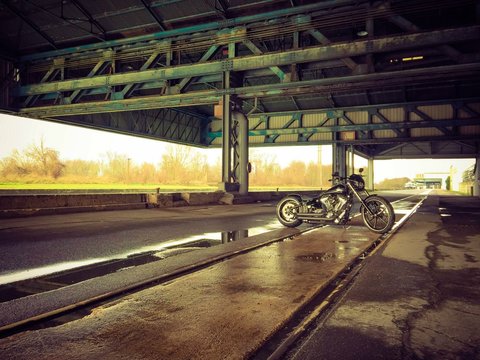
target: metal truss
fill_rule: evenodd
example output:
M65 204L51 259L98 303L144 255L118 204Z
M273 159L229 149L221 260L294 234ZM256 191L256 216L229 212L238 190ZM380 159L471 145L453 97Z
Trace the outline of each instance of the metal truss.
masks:
M378 39L322 46L305 49L287 51L278 53L250 56L179 66L151 69L145 69L117 74L100 75L77 79L54 81L20 86L15 94L20 97L90 89L107 88L118 86L126 86L130 84L141 84L178 79L195 76L203 76L222 73L224 71L246 71L268 67L273 68L294 63L305 63L324 60L340 59L346 57L359 56L371 53L379 53L409 49L421 46L429 46L444 42L448 43L472 40L478 40L480 35L480 26L474 26L457 29L448 29L408 35L394 36ZM48 71L56 68L54 64Z
M158 2L141 1L164 31L132 38L107 41L19 57L16 87L9 86L12 102L5 107L16 108L20 115L53 120L197 145L216 146L216 139L222 136L222 131L208 131L209 120L206 116L183 112L180 107L218 104L231 96L246 104L249 99L256 99L250 115L250 136L264 141L250 141L254 145L270 145L285 144L284 135L296 135L289 143L343 142L338 133L355 132L355 143L361 151L374 155L388 148L373 148L375 144L417 141L421 138L410 129L435 128L430 137L442 136L453 141L462 139L461 127L479 125L478 107L470 107L468 100L438 104L426 102L367 106L355 108L335 107L334 93L365 92L377 88L395 88L447 82L456 84L480 79L479 48L480 26L470 24L462 27L424 31L390 6L390 2L341 0L320 2L227 20L225 2L219 1L215 11L225 20L167 31L153 9ZM296 107L280 128L270 125L276 114L254 112L267 107L261 101L273 97L284 97ZM368 37L354 40L336 39L334 33L322 25L335 18L335 25L350 26L351 15L366 26ZM334 108L303 111L296 97L311 94L330 99ZM433 116L420 108L427 105L432 107L448 105L463 116ZM393 24L397 30L383 35L374 34L374 23L378 20ZM311 113L326 115L326 119L312 127L304 118ZM405 116L401 121L390 118L387 109L403 108ZM233 78L240 73L242 81L221 86L227 74ZM403 62L419 52L428 56L420 61ZM333 134L330 139L319 138L316 134ZM86 15L92 25L101 30L101 26ZM366 118L366 123L358 123L357 118Z
M208 118L187 111L167 109L160 109L158 110L144 110L133 112L91 114L80 116L70 116L66 118L62 118L52 119L53 121L104 130L147 138L200 146L204 145L205 130L209 121Z
M428 141L429 145L421 146L423 155L443 154L440 150L445 149L447 145L431 145L438 142L456 143L455 149L461 147L459 154L470 155L478 151L478 137L480 133L480 98L449 101L414 102L408 103L365 106L276 113L252 114L249 119L249 128L250 146L266 146L285 145L295 142L301 144L329 144L336 143L356 146L357 152L369 157L387 157L392 155L407 156L413 152L399 150L404 147L420 147L416 143ZM207 138L210 144L216 144L215 139L222 136L222 131L208 131ZM468 128L474 126L476 132L469 132ZM311 123L317 119L315 126L305 124ZM213 121L210 126L218 128ZM282 140L282 136L287 136L288 140ZM438 114L445 114L441 119ZM297 136L294 141L290 136ZM318 136L323 134L328 136Z
M372 157L376 159L388 159L397 158L404 159L408 158L412 159L421 158L468 158L477 157L480 150L480 143L477 137L465 137L462 141L456 140L450 140L447 138L437 141L429 141L429 139L424 139L424 141L415 141L386 146L377 145L373 152L365 153L355 149L355 151L361 155L368 157Z

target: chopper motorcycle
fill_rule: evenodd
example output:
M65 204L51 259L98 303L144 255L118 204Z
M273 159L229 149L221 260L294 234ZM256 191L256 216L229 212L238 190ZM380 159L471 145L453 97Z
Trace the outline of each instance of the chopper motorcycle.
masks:
M368 229L376 233L386 233L392 228L395 218L393 207L385 198L375 195L370 195L365 188L365 182L361 175L363 169L360 169L360 174L353 174L348 177L340 177L338 173L333 173L332 178L333 186L318 196L313 198L307 198L295 194L289 195L281 199L277 205L276 210L276 214L280 223L288 227L296 227L304 222L313 223L331 222L342 225L351 220L350 213L355 198L361 203L360 210L364 223Z

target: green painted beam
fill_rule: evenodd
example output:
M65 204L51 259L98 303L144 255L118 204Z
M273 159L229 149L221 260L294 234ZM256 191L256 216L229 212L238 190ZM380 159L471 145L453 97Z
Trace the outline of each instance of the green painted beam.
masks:
M469 108L466 104L471 103L480 103L480 97L475 97L473 98L462 98L437 100L419 101L381 104L371 105L364 105L335 108L322 108L303 110L297 110L277 112L266 112L249 114L249 119L259 118L259 124L264 119L268 117L281 116L292 116L297 113L304 115L309 114L329 114L328 117L335 117L334 112L339 112L338 118L345 113L352 112L398 108L403 108L407 106L413 108L418 106L441 105L445 105L456 106L466 112L472 117L480 117L480 112L477 112Z
M471 64L450 65L426 68L419 68L395 71L339 77L326 78L311 80L263 85L236 88L233 93L237 94L241 98L260 98L272 96L295 95L314 92L331 91L336 89L329 86L336 85L340 85L344 91L350 84L366 82L388 81L390 84L392 79L407 80L407 78L417 81L430 81L434 75L444 78L450 78L456 76L458 72L469 73L469 76L473 76L480 71L480 63L469 63Z
M205 91L188 94L154 96L106 101L95 101L82 103L63 105L57 105L27 108L19 109L18 115L36 118L44 118L48 117L103 113L144 110L149 109L155 109L212 104L218 103L222 97L215 91Z
M199 63L204 63L208 61L218 51L219 47L218 45L212 45L203 55L198 62ZM189 83L193 78L194 77L187 77L183 79L182 79L179 84L176 85L175 90L178 93L182 92L183 90Z
M468 27L435 31L369 40L335 44L298 50L293 50L284 52L244 57L187 65L110 75L96 76L91 78L75 79L39 84L25 85L16 90L16 95L21 96L39 95L55 92L72 91L107 86L113 86L183 78L220 73L224 71L243 71L269 67L324 60L328 60L375 53L386 52L470 40L480 39L480 26Z
M324 45L328 45L332 42L322 34L322 33L315 29L311 29L308 33L317 40L320 44ZM348 67L352 70L356 68L358 64L353 60L349 57L341 59L345 64Z
M261 55L264 54L262 50L257 47L253 42L247 39L246 38L243 42L246 47L251 50L253 54L257 55ZM285 72L277 66L273 66L268 68L282 81L286 80L285 79Z
M470 118L468 119L455 119L439 120L423 121L401 122L366 124L346 125L314 127L294 128L271 129L249 130L249 136L270 136L294 134L304 134L325 133L349 131L363 131L388 130L410 128L425 128L432 127L457 126L480 125L480 118ZM216 138L222 136L222 131L208 132L208 138Z
M225 90L213 90L199 91L173 95L161 95L141 97L136 97L128 99L90 102L66 105L55 105L20 109L19 112L34 117L64 116L69 115L137 110L146 109L212 104L217 104L225 93L236 94L241 99L282 95L289 89L306 93L318 86L323 86L335 84L343 84L366 81L391 80L395 78L407 79L411 77L418 78L423 74L429 77L435 74L439 74L444 77L453 76L460 71L472 75L480 70L480 64L470 64L452 65L433 68L424 68L372 74L304 81L236 88Z

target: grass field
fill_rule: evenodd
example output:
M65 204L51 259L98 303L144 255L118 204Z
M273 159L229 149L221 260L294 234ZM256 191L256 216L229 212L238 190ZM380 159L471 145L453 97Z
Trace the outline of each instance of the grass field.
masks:
M0 183L0 190L121 190L135 190L156 191L157 187L162 191L171 191L180 189L183 190L193 190L200 191L215 190L217 187L209 186L179 185L141 184L103 184L105 183L97 184L66 184L60 183L56 184L28 183Z
M46 190L73 191L77 190L86 191L90 190L121 191L133 191L156 192L157 188L162 192L195 191L214 191L218 190L218 186L200 185L182 185L160 184L82 184L64 184L60 183L56 184L45 183L47 184L37 183L9 183L5 182L0 184L0 190L28 191L31 190ZM318 190L318 188L309 187L281 186L251 186L249 191L276 191L277 189L281 191L298 190Z

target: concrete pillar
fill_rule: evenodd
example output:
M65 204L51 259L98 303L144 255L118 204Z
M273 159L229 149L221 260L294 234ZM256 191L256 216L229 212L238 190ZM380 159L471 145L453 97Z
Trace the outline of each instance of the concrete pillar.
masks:
M473 191L473 195L476 196L480 197L480 157L476 157L476 162L474 170L474 178Z
M332 147L333 147L332 151L333 157L333 172L338 172L338 173L341 177L345 177L346 175L346 146L342 144L334 143Z
M372 158L368 158L368 164L367 177L367 181L366 185L367 189L374 190L374 159Z

